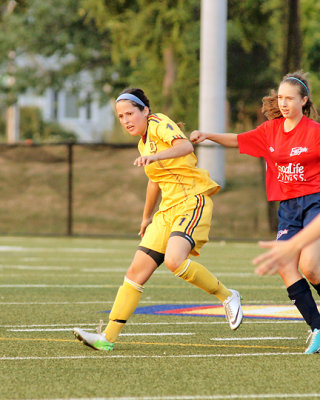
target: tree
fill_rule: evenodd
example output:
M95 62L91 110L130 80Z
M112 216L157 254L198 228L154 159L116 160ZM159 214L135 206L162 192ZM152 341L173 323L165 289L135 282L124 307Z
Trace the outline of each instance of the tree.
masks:
M186 4L183 0L176 1L170 0L159 2L143 0L108 2L101 0L57 0L53 3L40 0L24 0L24 4L15 1L14 11L4 17L1 23L0 41L1 71L3 75L8 74L9 65L14 65L14 71L9 72L15 76L15 85L9 90L15 94L31 87L40 91L48 87L61 88L67 77L69 82L75 89L79 89L79 75L83 71L89 71L92 78L92 84L100 94L102 100L110 96L114 96L127 86L140 86L144 88L157 109L169 113L175 118L185 119L190 130L197 127L197 117L199 61L199 1L191 0Z
M116 0L57 0L50 2L39 0L4 0L0 8L0 75L15 77L15 85L1 88L3 92L13 94L32 88L41 91L47 87L60 88L67 78L76 91L79 87L79 76L83 70L89 71L92 78L90 84L99 92L102 101L116 95L126 86L142 86L149 96L155 109L169 113L172 117L186 122L188 131L198 126L198 97L200 30L200 0ZM231 107L232 124L236 122L239 129L255 123L261 97L278 82L283 73L285 44L287 40L287 16L297 14L298 0L284 2L280 0L228 0L228 97ZM320 5L312 0L301 0L300 15L303 43L301 67L311 71L315 97L320 97L319 65L320 53L318 24ZM288 5L295 13L289 13ZM21 65L21 59L29 61Z
M285 54L283 62L283 73L285 74L291 71L295 71L300 69L301 63L301 43L300 20L300 4L299 0L288 0L287 25L288 26L287 33L287 39L285 45Z
M111 57L114 65L119 66L127 63L127 70L122 69L118 71L121 81L127 81L129 86L142 86L149 95L153 103L164 112L186 121L189 129L195 128L197 124L198 112L197 113L199 72L200 20L200 5L198 0L189 0L187 4L184 0L173 0L155 1L145 0L110 2L99 0L82 0L82 5L87 12L88 20L93 22L100 32L109 32L111 37Z
M111 75L114 70L110 71L110 59L109 38L87 24L86 17L79 6L79 2L75 0L57 0L53 3L36 0L25 0L24 3L17 2L15 8L10 14L4 12L1 24L0 41L1 71L2 75L13 75L15 79L15 85L11 88L12 92L19 93L30 88L41 91L48 87L61 88L66 78L70 78L70 83L77 87L79 83L78 74L85 70L90 70L93 77L93 83L99 85L102 69L104 76ZM12 1L6 1L8 6Z

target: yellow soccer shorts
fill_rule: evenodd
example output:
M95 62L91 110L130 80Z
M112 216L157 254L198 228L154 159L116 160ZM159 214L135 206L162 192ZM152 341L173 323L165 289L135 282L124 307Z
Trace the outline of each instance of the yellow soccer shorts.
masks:
M191 243L191 254L195 256L199 256L201 247L208 241L209 232L212 218L213 203L210 197L203 194L190 196L187 200L174 206L167 210L156 212L151 223L147 228L145 234L140 242L139 247L152 250L165 255L168 240L170 236L178 235L183 237Z

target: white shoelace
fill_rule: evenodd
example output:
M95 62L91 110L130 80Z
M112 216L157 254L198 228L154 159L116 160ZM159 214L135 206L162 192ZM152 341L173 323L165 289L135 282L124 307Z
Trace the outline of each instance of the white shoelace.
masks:
M231 296L227 298L223 303L225 310L226 314L226 318L228 322L232 317L233 319L233 313L232 309L230 305L231 299L232 301L232 296Z
M96 328L96 332L99 334L103 333L102 332L102 328L104 323L103 324L103 320L100 320L99 324Z
M306 344L308 342L311 337L313 337L313 331L311 330L307 331L309 332L309 334L306 340Z

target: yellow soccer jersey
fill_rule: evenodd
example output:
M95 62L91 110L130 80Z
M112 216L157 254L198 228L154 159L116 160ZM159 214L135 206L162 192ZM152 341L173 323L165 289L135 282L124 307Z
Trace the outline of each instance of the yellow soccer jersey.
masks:
M183 201L190 196L203 193L211 196L219 190L220 186L215 182L211 180L207 171L196 167L197 159L194 153L181 157L157 161L145 167L145 172L149 179L159 184L162 195L162 199L159 210L163 211ZM174 139L186 139L186 137L176 124L166 116L162 114L151 114L148 118L148 127L146 135L139 141L138 149L142 157L163 151L171 147Z

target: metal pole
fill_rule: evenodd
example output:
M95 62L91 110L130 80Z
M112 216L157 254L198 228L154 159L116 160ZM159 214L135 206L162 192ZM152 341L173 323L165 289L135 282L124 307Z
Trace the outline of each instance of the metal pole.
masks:
M222 133L225 132L226 111L226 32L227 10L227 0L202 0L201 7L201 46L200 69L200 107L199 114L200 130L204 132ZM211 177L223 187L225 184L225 173L224 169L225 159L225 153L224 148L209 141L204 141L199 147L198 152L199 166L209 171Z
M19 141L19 107L17 103L11 105L7 108L6 129L7 137L7 141L10 145Z
M67 216L67 235L72 237L73 233L73 146L72 142L67 144L68 156L68 183L67 181L68 189L68 197Z

